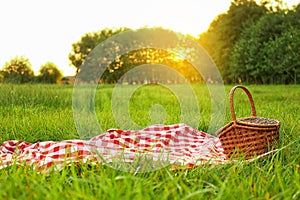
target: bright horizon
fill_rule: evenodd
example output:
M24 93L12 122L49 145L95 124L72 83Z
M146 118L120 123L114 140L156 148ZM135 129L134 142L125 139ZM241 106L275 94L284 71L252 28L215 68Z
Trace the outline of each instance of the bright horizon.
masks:
M74 1L65 0L61 1L55 0L40 1L36 0L13 0L9 1L1 1L0 6L0 69L2 69L5 63L17 56L23 56L29 58L36 76L41 65L47 62L52 62L58 66L65 76L75 74L75 68L70 65L68 55L71 51L72 44L78 41L85 33L97 31L107 28L115 28L126 27L134 29L141 28L145 26L149 27L158 26L185 34L189 34L196 37L201 33L207 30L210 24L216 16L227 11L230 5L231 0L212 0L208 1L192 0L157 0L147 1L129 0L125 1L117 0L104 1L90 0L83 1L73 0ZM300 2L298 0L285 0L290 5Z

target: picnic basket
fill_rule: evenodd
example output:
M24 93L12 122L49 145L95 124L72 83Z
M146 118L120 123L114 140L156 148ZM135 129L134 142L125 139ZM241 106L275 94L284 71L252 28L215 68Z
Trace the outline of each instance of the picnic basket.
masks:
M242 156L247 159L268 152L279 140L279 134L280 122L274 119L262 118L256 116L256 111L253 99L251 94L247 88L243 86L239 85L231 88L229 100L231 116L233 121L229 123L217 131L216 134L219 138L225 153L228 158ZM234 93L237 88L242 89L247 95L249 99L252 111L252 116L244 118L236 118L233 99Z

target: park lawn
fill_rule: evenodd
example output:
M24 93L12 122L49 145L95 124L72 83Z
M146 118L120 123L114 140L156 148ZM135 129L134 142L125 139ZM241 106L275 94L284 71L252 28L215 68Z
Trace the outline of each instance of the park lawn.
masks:
M249 163L241 163L201 167L183 170L172 170L168 167L151 172L134 174L113 169L107 166L96 165L91 167L84 164L67 166L61 171L47 173L39 173L29 167L20 167L16 165L0 170L0 199L300 199L300 124L300 101L300 86L296 85L249 85L248 87L252 93L256 106L258 116L278 119L281 123L281 139L280 150L272 156ZM9 140L15 139L33 142L48 140L59 140L80 138L75 127L72 110L72 95L73 87L69 85L9 85L1 84L0 89L0 143ZM180 106L173 94L165 88L158 85L139 87L130 100L129 111L133 121L142 128L152 123L148 113L153 105L158 104L164 107L167 114L165 124L180 123ZM102 85L97 88L96 99L96 110L100 126L104 130L120 126L115 122L111 107L111 97L114 87L110 85ZM201 118L197 128L204 131L208 130L211 114L209 93L205 85L195 84L191 85L198 96ZM248 101L243 93L237 93L236 98L236 117L245 117L251 115ZM231 120L227 101L227 123ZM233 86L226 86L226 95Z

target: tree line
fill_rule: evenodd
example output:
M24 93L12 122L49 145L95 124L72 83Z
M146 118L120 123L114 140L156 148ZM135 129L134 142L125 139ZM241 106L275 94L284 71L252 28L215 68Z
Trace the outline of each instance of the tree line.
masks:
M210 25L207 31L200 34L199 38L187 37L203 46L215 63L219 70L225 83L284 84L300 84L300 4L288 9L281 0L267 1L263 0L259 3L254 0L233 0L228 11L217 16ZM133 51L129 51L123 54L118 53L121 48L129 48L128 45L135 45L133 37L127 39L132 42L125 46L115 43L100 53L108 56L95 59L89 56L99 44L117 34L132 30L125 27L117 29L111 29L107 28L99 31L85 34L76 42L72 44L72 49L68 56L70 62L76 69L76 75L83 74L86 82L92 80L104 83L115 83L120 80L130 83L142 81L143 77L149 78L148 82L154 83L161 78L163 72L163 81L177 83L177 77L168 70L160 70L164 66L169 66L178 72L187 80L191 82L200 82L207 81L207 78L200 75L190 61L190 58L198 59L194 48L185 48L179 47L184 56L176 54L163 49L147 48L145 44L141 44L141 48ZM19 83L34 82L57 83L62 75L54 63L47 63L41 67L39 76L34 76L29 59L17 57L6 63L0 74L0 81ZM161 42L172 43L174 32L165 30L158 26L153 33L162 38ZM149 63L153 66L126 79L124 75L135 67ZM99 66L105 66L104 71L100 79L96 76ZM106 59L111 55L115 56L113 61ZM208 78L213 81L213 77Z
M62 73L55 64L51 62L47 62L41 66L39 71L39 75L35 76L31 66L31 64L28 58L24 57L20 57L16 56L18 57L13 58L8 62L5 63L3 68L0 72L0 82L9 83L23 84L24 83L45 83L54 84L58 83L61 79L62 77Z
M267 84L296 84L300 83L300 4L291 8L287 8L281 0L269 1L262 1L258 3L254 0L235 0L231 2L229 10L225 13L218 15L213 21L207 31L199 35L199 39L191 38L202 45L215 62L220 72L225 83L244 83ZM167 52L150 49L141 49L140 51L130 52L125 55L119 55L112 63L107 63L107 68L101 78L101 82L113 83L119 80L119 78L136 65L159 63L171 66L176 70L183 74L184 77L190 81L203 81L203 77L194 74L198 74L191 66L187 59L179 59ZM80 67L89 53L101 42L114 35L130 29L126 28L122 28L115 30L107 29L97 32L84 34L80 40L72 45L72 50L69 56L70 61L77 69L77 73L80 73Z

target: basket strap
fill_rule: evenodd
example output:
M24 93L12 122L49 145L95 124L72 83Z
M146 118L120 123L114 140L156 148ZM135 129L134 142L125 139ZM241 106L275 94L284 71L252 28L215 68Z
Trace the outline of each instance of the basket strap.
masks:
M236 116L234 110L233 99L234 93L237 88L240 88L244 90L244 91L247 95L249 99L252 111L252 117L256 117L256 112L254 102L251 94L247 88L243 86L239 85L238 85L234 87L233 87L230 92L230 110L233 121L236 122Z

